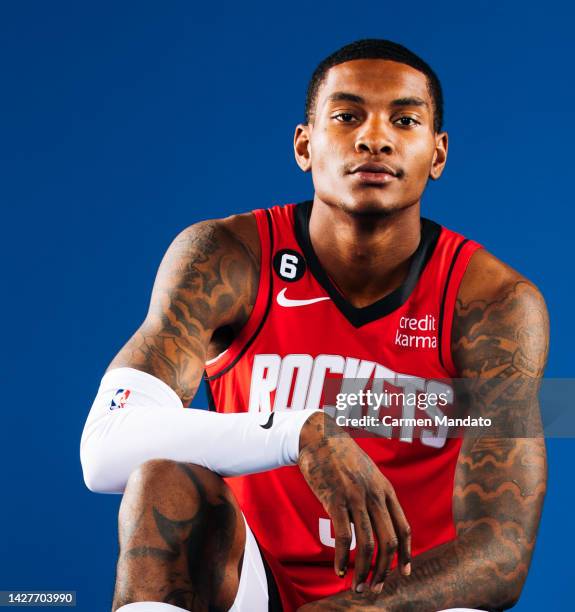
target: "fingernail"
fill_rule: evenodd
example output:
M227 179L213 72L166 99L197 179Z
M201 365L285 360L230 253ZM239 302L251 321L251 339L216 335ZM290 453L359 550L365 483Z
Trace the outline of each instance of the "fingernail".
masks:
M382 592L384 584L383 582L379 582L379 583L372 585L371 589L373 593L379 594Z
M411 573L411 563L407 563L404 567L404 569L405 575L409 576Z
M356 592L361 593L363 593L364 592L367 585L365 584L367 583L360 583L356 588Z

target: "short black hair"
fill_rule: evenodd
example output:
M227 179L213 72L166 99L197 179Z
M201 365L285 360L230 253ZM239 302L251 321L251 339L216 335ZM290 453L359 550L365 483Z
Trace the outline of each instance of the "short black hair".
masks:
M316 68L308 85L305 108L305 122L309 125L314 115L318 92L324 80L329 69L344 62L360 59L386 59L406 64L418 70L426 75L430 94L434 104L434 132L440 132L443 124L443 96L440 82L436 74L428 64L414 53L402 45L385 39L362 39L346 45L325 58Z

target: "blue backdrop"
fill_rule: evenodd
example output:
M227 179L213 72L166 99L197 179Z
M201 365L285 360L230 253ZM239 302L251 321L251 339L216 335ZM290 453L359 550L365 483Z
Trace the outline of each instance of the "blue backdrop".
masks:
M117 555L116 516L120 497L92 494L84 487L79 461L79 440L84 421L104 368L144 317L156 268L171 239L184 227L200 219L311 197L311 180L295 166L291 145L294 125L302 119L306 84L317 62L338 47L359 37L387 37L407 45L430 62L442 79L446 98L446 125L450 135L450 155L445 175L425 193L423 213L479 241L540 286L548 302L553 324L549 376L572 375L572 253L573 199L570 187L574 133L572 64L575 50L572 7L552 0L545 2L292 2L276 5L166 2L3 2L0 17L1 96L0 119L3 285L3 402L1 413L0 589L74 589L82 611L109 610ZM548 441L550 480L541 529L529 577L518 610L567 609L575 571L567 553L574 548L570 509L573 505L572 455L575 445L572 439Z

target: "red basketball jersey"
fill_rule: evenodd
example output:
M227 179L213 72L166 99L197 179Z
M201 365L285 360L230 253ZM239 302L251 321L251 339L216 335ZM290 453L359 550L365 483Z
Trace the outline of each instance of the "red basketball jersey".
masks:
M258 295L250 319L226 351L205 365L212 408L220 412L294 410L325 408L325 383L346 385L355 380L384 379L400 389L425 392L448 390L445 380L456 375L450 351L451 328L457 291L470 258L479 245L429 220L422 219L421 239L402 285L376 303L360 308L353 307L340 293L321 266L310 241L309 224L312 202L254 211L261 243L261 268ZM276 579L284 609L292 610L305 603L351 588L355 550L351 552L349 569L344 580L334 575L334 536L328 514L309 488L296 465L258 474L225 479L236 497ZM389 432L389 437L357 437L356 442L365 450L394 487L412 529L412 552L413 556L455 538L452 514L452 497L454 473L461 440L447 437L445 427L418 432L408 428ZM415 407L399 407L403 417L414 417Z

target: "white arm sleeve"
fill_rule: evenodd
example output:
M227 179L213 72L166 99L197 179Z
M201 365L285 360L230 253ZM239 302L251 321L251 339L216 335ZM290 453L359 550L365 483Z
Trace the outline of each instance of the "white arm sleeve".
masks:
M283 411L271 413L256 413L220 414L201 410L184 408L177 394L165 383L154 376L132 368L118 368L105 373L82 433L80 453L85 483L90 490L105 493L122 493L130 473L143 462L155 458L162 458L198 464L224 476L232 476L260 472L296 463L299 452L299 436L304 423L316 410Z

